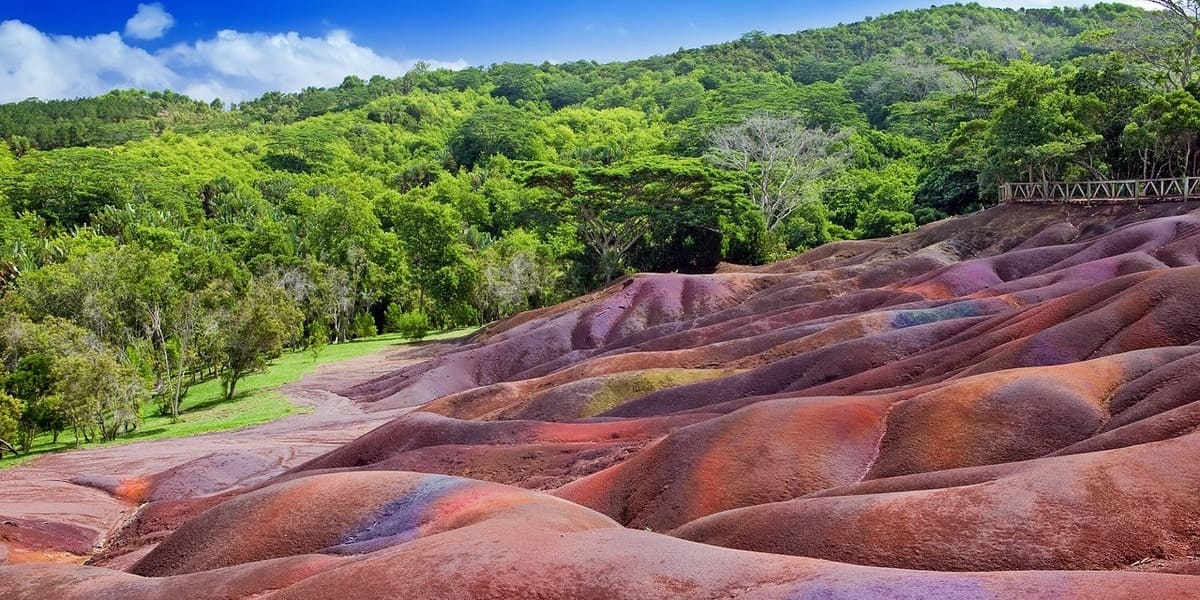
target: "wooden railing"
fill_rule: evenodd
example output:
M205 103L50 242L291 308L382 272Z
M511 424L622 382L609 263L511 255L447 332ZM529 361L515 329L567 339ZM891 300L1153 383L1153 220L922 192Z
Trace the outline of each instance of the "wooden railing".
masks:
M1082 204L1145 203L1200 200L1200 176L1169 179L1123 180L1069 182L1004 183L1000 187L1001 199L1004 203L1075 203Z

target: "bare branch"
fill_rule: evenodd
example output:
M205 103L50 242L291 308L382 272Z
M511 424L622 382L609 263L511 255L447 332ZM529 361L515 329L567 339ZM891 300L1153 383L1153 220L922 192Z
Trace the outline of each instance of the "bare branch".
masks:
M830 177L839 170L850 154L844 143L850 132L843 130L828 131L803 128L795 118L759 113L748 117L740 123L720 129L713 135L708 160L723 168L742 172L753 178L749 188L750 199L762 210L769 231L773 231L810 198L809 191L814 184Z

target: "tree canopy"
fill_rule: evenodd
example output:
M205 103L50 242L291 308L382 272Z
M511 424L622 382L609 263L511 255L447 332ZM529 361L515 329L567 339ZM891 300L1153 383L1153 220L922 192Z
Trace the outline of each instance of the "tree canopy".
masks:
M193 381L218 377L231 397L243 377L286 349L315 348L390 329L423 336L428 329L476 324L579 295L633 270L706 272L722 261L761 263L833 240L888 235L997 201L996 185L1007 180L1195 176L1200 95L1194 64L1200 28L1196 2L1160 1L1165 11L1147 12L1124 4L1013 10L953 4L780 36L753 32L731 42L628 62L494 65L450 71L419 64L402 77L348 77L337 87L273 93L238 104L203 102L167 91L120 90L94 98L0 104L0 447L10 452L41 432L70 432L81 439L107 438L136 427L137 404L153 400L164 414L179 416L184 391Z

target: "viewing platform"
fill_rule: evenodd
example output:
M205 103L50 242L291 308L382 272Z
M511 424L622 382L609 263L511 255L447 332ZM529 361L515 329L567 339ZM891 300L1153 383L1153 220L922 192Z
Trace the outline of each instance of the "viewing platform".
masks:
M1061 182L1008 183L1000 186L1001 201L1007 204L1038 203L1091 204L1139 204L1163 202L1179 202L1200 199L1200 177L1181 177L1183 178Z

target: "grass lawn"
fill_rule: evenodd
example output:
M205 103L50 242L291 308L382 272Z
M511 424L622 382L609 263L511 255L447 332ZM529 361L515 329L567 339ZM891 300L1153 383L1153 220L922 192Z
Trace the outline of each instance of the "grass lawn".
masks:
M170 417L159 416L156 403L148 402L141 407L139 429L112 442L82 444L78 447L96 447L109 444L120 444L171 437L180 437L259 424L291 414L307 412L308 407L298 406L276 389L298 380L319 366L370 354L390 347L403 345L411 341L397 334L386 334L374 337L326 346L315 361L308 351L287 353L270 363L266 371L245 376L237 383L237 393L232 401L223 401L220 379L211 379L192 385L182 400L179 422L171 423ZM76 447L72 433L65 431L59 435L59 443L54 444L49 433L38 435L29 453L14 458L6 453L0 461L0 469L10 467L40 455ZM460 329L429 335L426 340L450 339L469 335L475 329Z

